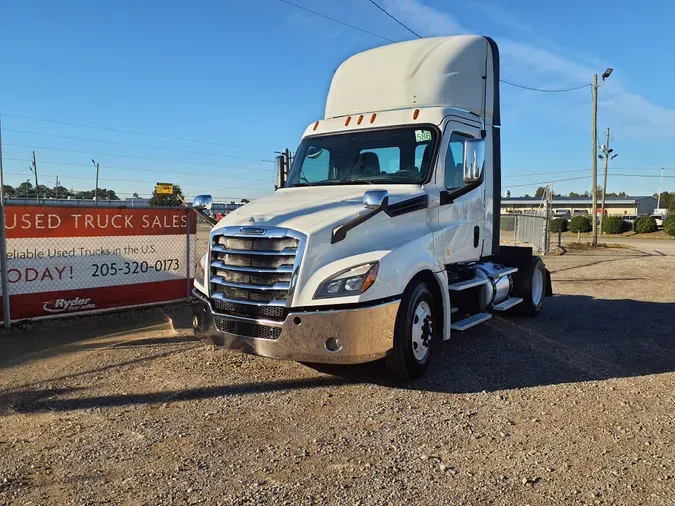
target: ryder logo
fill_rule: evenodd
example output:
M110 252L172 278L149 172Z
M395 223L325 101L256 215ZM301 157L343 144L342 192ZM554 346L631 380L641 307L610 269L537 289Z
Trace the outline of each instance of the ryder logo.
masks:
M89 298L82 298L76 297L73 299L64 299L62 298L49 301L43 304L43 309L50 313L57 313L78 311L94 309L96 308L96 303L90 303L91 299Z

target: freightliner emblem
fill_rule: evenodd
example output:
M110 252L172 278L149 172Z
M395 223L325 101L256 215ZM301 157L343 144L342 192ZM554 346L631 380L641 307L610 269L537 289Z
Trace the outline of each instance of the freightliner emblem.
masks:
M258 235L264 235L266 232L266 230L261 228L243 227L245 228L240 228L240 229L239 233L243 234Z

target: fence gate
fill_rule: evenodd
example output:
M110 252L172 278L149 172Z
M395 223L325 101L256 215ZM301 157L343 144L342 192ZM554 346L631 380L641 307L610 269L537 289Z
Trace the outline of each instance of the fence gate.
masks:
M544 213L533 213L529 214L502 214L500 219L501 245L525 245L533 247L534 250L540 253L545 254L550 251L550 229L548 216Z

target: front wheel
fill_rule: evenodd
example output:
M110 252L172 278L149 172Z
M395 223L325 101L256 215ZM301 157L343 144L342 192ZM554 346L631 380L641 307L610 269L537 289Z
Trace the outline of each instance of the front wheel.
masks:
M416 379L423 375L428 365L431 352L431 342L433 334L435 320L434 311L435 303L431 292L426 282L420 282L407 288L403 296L397 315L394 336L394 347L386 359L387 368L398 378L404 380L411 380Z

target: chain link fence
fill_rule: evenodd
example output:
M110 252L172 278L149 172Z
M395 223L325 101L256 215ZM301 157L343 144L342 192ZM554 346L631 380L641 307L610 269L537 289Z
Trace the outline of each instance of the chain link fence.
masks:
M533 213L529 214L502 214L500 218L500 244L504 245L523 246L531 246L536 251L542 254L547 254L550 250L550 221L547 213Z
M199 244L194 211L184 208L121 208L36 205L5 206L5 229L0 241L4 242L7 271L5 280L9 296L11 320L51 317L185 300L189 298Z
M199 262L203 255L208 252L210 237L210 232L213 227L204 217L194 212L196 219L196 232L191 249L191 257L193 260L191 267L191 277L193 280L199 267Z

